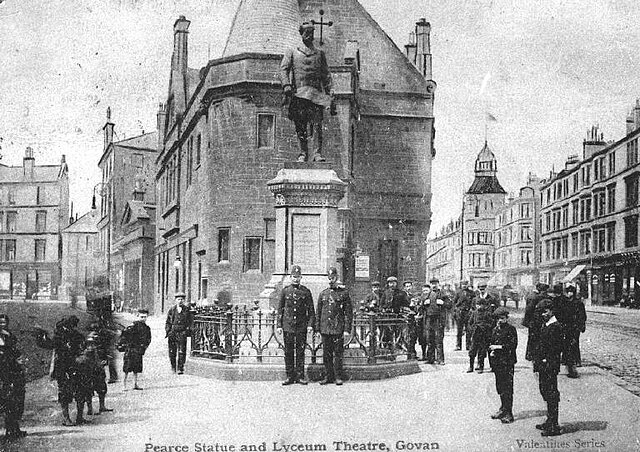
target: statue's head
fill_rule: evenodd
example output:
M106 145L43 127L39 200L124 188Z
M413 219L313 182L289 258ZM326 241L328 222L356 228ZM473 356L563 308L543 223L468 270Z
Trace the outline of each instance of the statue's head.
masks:
M299 32L302 37L303 42L312 42L314 39L314 33L315 29L314 25L310 22L305 22L301 24L299 28Z

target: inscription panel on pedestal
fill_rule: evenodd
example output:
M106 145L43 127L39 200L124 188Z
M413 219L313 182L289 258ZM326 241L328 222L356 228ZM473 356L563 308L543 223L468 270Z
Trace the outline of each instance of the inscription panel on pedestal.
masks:
M320 225L320 214L292 214L292 248L291 246L292 264L301 265L303 273L319 273L324 271L321 266Z

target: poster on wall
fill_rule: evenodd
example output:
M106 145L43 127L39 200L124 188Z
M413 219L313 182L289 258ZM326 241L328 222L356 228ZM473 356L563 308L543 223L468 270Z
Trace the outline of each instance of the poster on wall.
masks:
M370 257L367 255L360 255L355 258L355 276L357 280L369 280L369 273Z

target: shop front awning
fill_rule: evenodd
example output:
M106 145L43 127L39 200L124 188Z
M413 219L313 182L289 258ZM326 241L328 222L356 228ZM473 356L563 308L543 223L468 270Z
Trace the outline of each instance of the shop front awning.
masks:
M581 264L582 265L576 265L562 280L563 283L567 283L570 282L576 278L579 274L586 266Z

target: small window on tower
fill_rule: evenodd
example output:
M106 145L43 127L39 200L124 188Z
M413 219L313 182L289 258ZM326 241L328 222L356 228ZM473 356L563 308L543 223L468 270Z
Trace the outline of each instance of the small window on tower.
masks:
M260 113L262 114L258 114L258 128L257 132L258 142L257 144L259 148L273 148L275 139L275 114L264 114Z

